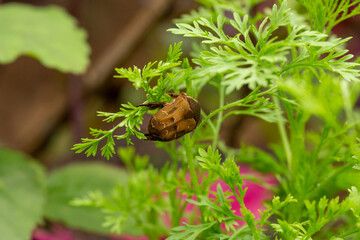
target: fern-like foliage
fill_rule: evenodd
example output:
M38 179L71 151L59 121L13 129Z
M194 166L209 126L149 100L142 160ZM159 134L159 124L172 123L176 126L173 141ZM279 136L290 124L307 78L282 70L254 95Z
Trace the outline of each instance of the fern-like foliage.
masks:
M306 8L309 14L310 18L310 22L312 29L320 32L324 31L329 34L333 27L345 20L359 14L360 10L359 0L351 1L353 0L341 0L343 1L335 0L297 0L300 4Z
M72 149L79 153L85 151L88 157L89 155L95 156L97 152L98 146L101 141L105 140L105 145L101 149L101 155L108 159L114 155L115 151L115 147L114 137L118 139L126 139L127 143L132 144L130 136L134 135L140 139L146 139L145 135L139 131L143 120L143 117L146 112L145 108L139 108L134 106L130 103L126 104L122 104L122 108L120 108L120 111L116 113L98 112L98 116L105 117L104 122L112 122L119 118L124 118L121 122L111 129L109 130L100 130L92 128L90 129L90 133L93 138L83 138L81 143L75 144ZM126 133L121 135L115 135L115 130L122 127L126 127Z
M337 73L347 80L358 80L359 70L354 68L357 64L347 61L353 57L341 48L349 39L332 38L328 40L328 35L312 31L305 25L297 25L290 19L291 15L285 1L279 8L275 5L265 18L258 23L259 27L254 24L249 24L248 15L242 17L238 12L234 12L233 19L226 19L223 15L218 15L217 19L202 17L191 24L183 23L176 23L177 28L168 29L170 32L187 37L194 37L202 39L201 43L212 46L208 50L200 52L199 58L192 61L202 67L201 74L213 76L219 73L225 77L222 83L226 88L226 93L229 94L245 85L253 89L258 85L267 86L277 83L281 77L289 71L297 71L297 67L310 67L317 71L329 71ZM233 37L228 36L224 31L224 25L227 21L237 31ZM288 33L285 39L279 39L275 33L279 28L288 26Z
M285 0L280 0L271 7L257 13L252 12L260 1L199 0L201 7L176 21L176 26L168 31L186 38L198 38L200 45L194 48L191 61L186 58L181 59L181 43L170 46L166 60L147 64L141 68L118 68L116 78L125 78L146 95L145 103L171 101L165 93L186 91L189 96L198 97L203 107L201 120L192 134L187 134L177 142L157 143L156 147L165 149L169 155L169 161L159 171L148 165L148 158L137 156L132 148L119 150L120 157L131 174L126 184L116 189L109 195L95 192L73 202L77 205L100 207L109 214L105 225L119 233L125 221L135 221L134 228L138 228L152 240L165 236L170 240L219 239L342 239L346 237L360 238L360 231L358 182L360 117L356 103L360 94L359 79L360 75L359 60L354 61L346 49L346 44L350 38L340 38L333 35L330 30L340 22L359 13L359 0L321 0L307 1L299 0L290 8ZM124 139L131 145L131 135L144 140L144 135L140 130L147 109L124 103L117 113L97 113L107 122L119 122L110 130L91 129L92 138L86 138L73 149L94 156L102 140L101 155L110 158L115 153L114 138ZM223 122L234 116L247 116L272 124L268 131L274 141L263 149L241 143L240 147L229 147L220 137ZM245 199L248 193L245 182L250 179L271 190L275 195L258 217L247 205ZM266 173L271 173L277 178L277 186L262 181L260 177L240 174L239 163L248 163L256 170ZM166 229L158 216L164 213L170 218L171 229ZM214 88L211 101L201 101L202 93ZM116 135L115 130L125 128L125 134ZM230 203L235 200L240 206L235 210ZM191 206L196 210L189 212L187 206Z
M169 47L168 55L166 61L154 62L148 64L141 69L137 68L137 67L125 69L126 68L115 69L119 75L113 76L117 78L126 78L131 82L136 89L142 88L147 94L148 102L161 102L169 99L164 93L177 89L177 86L186 80L186 75L190 68L184 59L184 63L187 67L177 71L176 67L180 66L182 63L179 59L181 55L181 43L179 43ZM129 103L127 104L123 104L119 112L111 113L98 111L98 116L105 117L104 121L109 123L121 118L123 119L116 126L109 130L100 130L91 128L90 133L93 138L83 138L81 143L75 144L73 148L77 153L84 152L89 156L95 156L100 142L105 141L104 145L101 149L101 155L104 156L108 159L115 153L115 145L114 138L119 139L126 139L128 145L132 143L130 136L135 136L140 139L146 139L145 135L140 131L140 127L143 121L143 117L147 110L145 107L137 107ZM125 128L126 133L121 135L116 135L114 131L120 128ZM157 81L157 83L152 89L149 84L153 81Z

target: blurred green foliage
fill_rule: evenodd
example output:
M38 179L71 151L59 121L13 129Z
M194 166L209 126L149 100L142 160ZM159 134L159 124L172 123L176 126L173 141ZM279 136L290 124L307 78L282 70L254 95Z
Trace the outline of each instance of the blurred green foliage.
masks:
M7 64L12 62L21 55L26 55L35 58L41 62L44 66L68 73L80 74L85 72L89 63L90 47L86 41L86 32L78 27L76 20L61 8L56 6L38 7L17 3L0 4L0 64Z
M83 163L73 164L58 169L52 172L47 177L44 170L39 164L18 152L6 149L0 149L0 231L2 239L13 240L22 240L31 238L31 234L37 225L41 225L43 218L64 223L69 226L88 231L104 234L110 234L109 230L100 224L105 220L105 214L99 209L93 209L74 207L69 204L72 199L83 195L90 191L100 191L109 193L117 186L126 184L128 175L125 171L107 164L97 163ZM125 233L136 235L140 234L139 230L129 227L134 224L127 221Z
M46 189L44 169L38 164L20 153L5 149L0 149L0 223L0 231L2 239L15 240L20 240L29 239L33 229L39 223L41 223L42 219L43 206L45 202L45 193Z

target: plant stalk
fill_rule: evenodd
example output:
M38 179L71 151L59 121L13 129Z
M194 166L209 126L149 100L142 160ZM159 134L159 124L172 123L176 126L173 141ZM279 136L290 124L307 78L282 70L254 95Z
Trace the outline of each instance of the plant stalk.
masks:
M292 165L292 154L290 145L289 141L285 127L285 122L280 120L276 122L277 123L280 135L283 145L286 156L287 164L290 171L291 173ZM281 108L281 106L279 100L276 96L272 96L273 101L275 105L279 107L280 110ZM281 113L281 111L278 112L279 119L281 119L282 118Z
M187 162L190 175L191 186L194 188L194 191L196 195L197 196L201 195L201 190L198 178L196 172L193 155L193 141L190 136L190 134L188 134L184 136L184 145L186 153ZM201 216L202 220L203 218L203 212L200 208Z
M214 137L212 147L214 149L218 148L217 147L219 136L221 126L223 119L223 111L220 111L217 117L216 126L214 132ZM224 105L224 97L225 99L224 91L224 87L220 82L219 85L219 108L222 108Z

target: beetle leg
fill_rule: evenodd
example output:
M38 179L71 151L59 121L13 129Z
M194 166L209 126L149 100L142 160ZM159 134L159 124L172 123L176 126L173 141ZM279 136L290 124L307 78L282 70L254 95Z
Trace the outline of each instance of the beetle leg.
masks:
M174 99L180 96L181 95L183 94L179 93L181 94L177 93L172 93L166 92L165 94L169 95L170 97Z
M147 133L145 134L146 138L145 140L156 141L166 142L170 140L163 138L162 138L159 136L154 135Z
M144 106L151 110L159 108L163 108L165 106L166 102L154 102L156 103L153 103L141 104L136 107Z

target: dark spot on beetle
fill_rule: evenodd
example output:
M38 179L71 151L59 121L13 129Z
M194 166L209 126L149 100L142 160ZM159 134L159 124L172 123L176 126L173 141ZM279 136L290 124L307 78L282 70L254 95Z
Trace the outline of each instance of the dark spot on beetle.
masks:
M173 116L170 120L171 122L175 122L175 118Z
M177 132L178 127L176 124L174 127L175 132L176 130Z
M172 108L170 111L167 112L169 115L173 113L177 110L177 107Z

